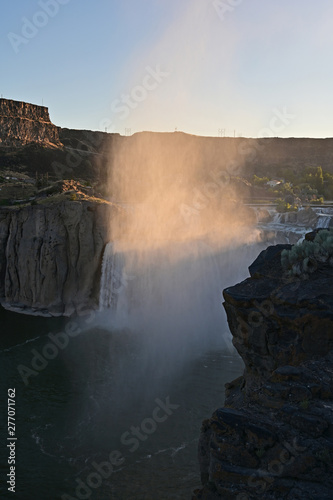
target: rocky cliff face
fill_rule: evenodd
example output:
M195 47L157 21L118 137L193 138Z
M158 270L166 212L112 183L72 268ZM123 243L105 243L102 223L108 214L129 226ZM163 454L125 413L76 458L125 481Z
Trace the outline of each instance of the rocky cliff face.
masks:
M0 145L5 146L20 146L31 143L39 143L60 145L60 142L57 127L51 123L49 115L48 108L23 102L4 99L0 98Z
M210 419L203 422L199 448L199 457L203 489L195 492L193 500L212 500L225 499L248 500L254 499L323 500L331 498L333 483L333 269L326 264L306 279L284 279L281 264L281 251L290 245L278 245L265 250L249 269L251 277L239 284L224 291L225 305L234 345L245 362L244 376L227 385L225 406L217 410Z
M99 284L102 257L104 248L109 239L110 222L115 212L114 207L106 203L80 202L63 201L63 202L30 206L20 209L0 209L0 303L5 307L22 312L39 314L70 315L76 312L82 307L96 308L98 304Z

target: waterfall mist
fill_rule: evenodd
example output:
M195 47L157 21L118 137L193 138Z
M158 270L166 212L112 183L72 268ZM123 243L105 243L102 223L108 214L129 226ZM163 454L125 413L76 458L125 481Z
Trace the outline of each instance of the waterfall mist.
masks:
M122 205L123 211L110 227L110 241L104 256L100 302L101 309L100 320L112 330L131 332L136 342L136 361L132 359L118 368L123 374L118 380L126 380L126 393L132 384L142 391L151 388L168 374L174 373L195 356L214 348L224 348L230 353L233 349L222 304L222 289L247 276L247 267L258 253L257 234L251 214L239 201L237 176L241 173L241 165L234 166L236 156L240 158L238 141L226 138L218 142L212 138L187 135L181 132L169 133L142 132L128 137L114 138L110 158L108 187L111 200ZM209 88L216 85L222 95L230 90L224 81L205 81L216 66L215 52L218 45L219 61L227 73L238 36L226 25L222 33L228 50L222 49L220 20L214 8L201 0L176 8L174 18L153 45L134 49L133 58L126 67L127 85L124 91L133 97L140 83L158 67L163 76L154 82L153 89L145 92L124 111L124 121L115 121L116 125L140 130L143 123L148 123L152 129L172 129L176 126L191 131L193 102L200 103L204 115L210 116L210 123L220 119L221 109L215 102L213 108L206 102L198 101L202 84ZM230 102L224 101L224 106L234 105Z
M111 329L128 330L139 344L136 369L134 359L122 367L128 381L130 370L137 381L142 373L141 387L151 386L159 379L181 367L184 362L210 349L225 348L229 354L233 350L222 304L222 289L247 276L247 267L258 253L257 234L250 211L237 200L237 185L225 169L208 164L199 146L195 147L194 138L179 133L169 134L142 133L121 140L112 155L109 186L112 199L123 207L122 213L110 226L110 243L105 251L101 287L101 306L105 311L99 316Z

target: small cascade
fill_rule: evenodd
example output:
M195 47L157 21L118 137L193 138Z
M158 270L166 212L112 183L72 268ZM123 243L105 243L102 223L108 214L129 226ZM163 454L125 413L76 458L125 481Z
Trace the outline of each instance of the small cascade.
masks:
M122 254L115 251L114 247L114 243L110 242L106 245L103 257L99 304L100 310L111 309L116 310L119 302L119 296L123 287L123 283L124 279L123 275L124 261Z
M279 224L284 223L286 218L286 214L282 213L276 212L273 217L272 224L275 225Z
M331 213L327 213L327 210L321 210L321 211L317 213L318 219L316 228L324 228L326 229L330 227L330 224L332 220L333 214Z
M276 209L260 206L254 208L257 218L257 226L262 232L262 239L272 244L285 243L294 244L303 239L306 233L316 228L321 228L326 229L333 226L333 207L326 206L318 207L310 207L300 208L296 211L281 213L276 212Z
M326 215L321 215L318 219L317 228L329 228L331 220L331 217Z

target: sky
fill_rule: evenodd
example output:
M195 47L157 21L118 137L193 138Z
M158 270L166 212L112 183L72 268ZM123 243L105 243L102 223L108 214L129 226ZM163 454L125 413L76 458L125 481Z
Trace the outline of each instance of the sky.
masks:
M146 130L165 132L181 131L204 136L283 137L333 137L333 101L332 97L333 67L331 63L333 50L333 2L328 0L179 0L17 0L2 2L0 24L1 52L0 92L3 97L47 106L53 123L62 127L118 132L123 135Z

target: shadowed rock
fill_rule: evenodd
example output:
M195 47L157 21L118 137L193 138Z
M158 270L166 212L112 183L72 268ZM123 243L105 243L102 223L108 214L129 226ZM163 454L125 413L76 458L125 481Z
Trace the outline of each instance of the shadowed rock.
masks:
M284 278L281 263L281 251L291 245L278 245L263 251L250 267L251 277L243 282L224 291L225 307L235 346L245 363L244 375L226 386L226 396L225 407L216 411L210 419L203 422L199 446L199 458L203 488L194 493L193 500L208 500L227 499L246 500L255 499L322 500L331 498L333 482L333 271L328 265L315 272L306 280Z
M100 269L104 248L109 239L110 222L116 209L112 204L83 201L79 202L64 201L24 207L20 209L0 209L0 302L4 307L21 312L51 315L70 315L84 308L98 308Z

